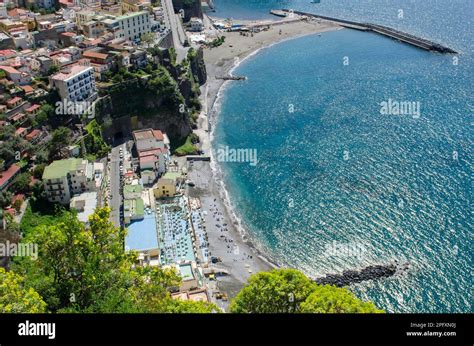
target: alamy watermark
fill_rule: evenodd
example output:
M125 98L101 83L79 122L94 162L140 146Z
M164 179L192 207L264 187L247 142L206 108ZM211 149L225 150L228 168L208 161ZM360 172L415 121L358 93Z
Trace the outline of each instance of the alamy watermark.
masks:
M336 241L332 241L331 243L326 245L325 248L324 255L327 257L354 257L361 260L366 252L365 246L359 243L354 243L350 242L346 243L341 243Z
M230 162L247 163L251 166L256 166L258 162L257 153L257 149L243 148L231 148L227 146L217 149L217 162Z
M55 105L55 113L58 115L86 115L90 119L95 118L95 109L94 102L86 101L72 101L65 99L61 101L57 101Z
M8 240L4 243L0 243L0 257L30 257L34 260L37 260L38 256L38 244L32 243L12 243Z
M382 101L380 104L380 114L385 115L398 115L396 116L405 115L410 115L415 119L420 117L421 113L421 105L419 101L398 101L390 98L386 101Z

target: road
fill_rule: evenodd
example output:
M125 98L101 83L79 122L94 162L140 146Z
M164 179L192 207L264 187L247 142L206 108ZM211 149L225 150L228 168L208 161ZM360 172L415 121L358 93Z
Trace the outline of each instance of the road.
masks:
M176 51L177 55L177 62L180 63L187 55L187 49L183 46L186 36L184 30L182 26L181 20L174 12L172 0L163 0L162 4L164 11L164 16L165 24L172 32L173 41L173 45Z
M120 165L120 148L124 149L124 144L112 148L111 152L110 173L110 200L111 216L111 220L116 227L121 227L121 221L120 212L122 204L121 184Z

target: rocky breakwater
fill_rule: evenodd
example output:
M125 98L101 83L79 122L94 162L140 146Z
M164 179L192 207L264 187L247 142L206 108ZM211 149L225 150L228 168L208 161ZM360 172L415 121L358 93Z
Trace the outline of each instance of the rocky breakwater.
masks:
M390 277L398 273L404 272L409 269L409 263L400 264L396 261L393 263L382 265L372 265L359 270L347 270L342 272L342 274L329 274L323 277L317 278L314 281L319 284L324 285L326 284L341 287L369 280L375 280Z

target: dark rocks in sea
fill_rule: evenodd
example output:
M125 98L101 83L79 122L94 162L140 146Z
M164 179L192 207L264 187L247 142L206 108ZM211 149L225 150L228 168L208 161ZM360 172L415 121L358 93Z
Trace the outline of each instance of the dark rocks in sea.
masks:
M397 272L407 270L409 265L406 262L404 265L400 265L397 263L392 264L384 265L375 265L369 266L359 271L355 270L347 270L340 274L329 274L323 277L315 279L314 281L319 284L323 285L327 284L332 285L339 287L347 286L351 284L358 283L369 280L373 280L390 277L396 274Z

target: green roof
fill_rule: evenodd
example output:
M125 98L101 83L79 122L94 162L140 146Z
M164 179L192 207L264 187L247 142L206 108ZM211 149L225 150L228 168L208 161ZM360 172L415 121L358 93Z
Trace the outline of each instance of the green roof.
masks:
M141 216L145 215L144 214L144 203L142 199L140 198L135 198L137 199L129 200L125 200L124 202L124 206L125 210L132 212L132 215Z
M182 177L182 174L178 172L168 172L164 174L162 178L166 179L170 179L175 180Z
M116 17L116 20L121 20L134 17L140 15L149 13L146 11L139 11L137 12L132 12Z
M137 198L136 200L135 198L135 215L140 215L140 216L144 215L144 203L142 199L141 198Z
M179 266L180 273L183 280L193 279L194 277L191 264L183 264Z
M66 177L69 172L75 170L78 165L82 162L82 159L70 158L72 159L61 160L55 161L46 167L43 173L42 180L52 179L58 179Z
M126 193L141 193L143 189L142 188L141 186L137 184L138 185L125 185L123 190L125 194Z

